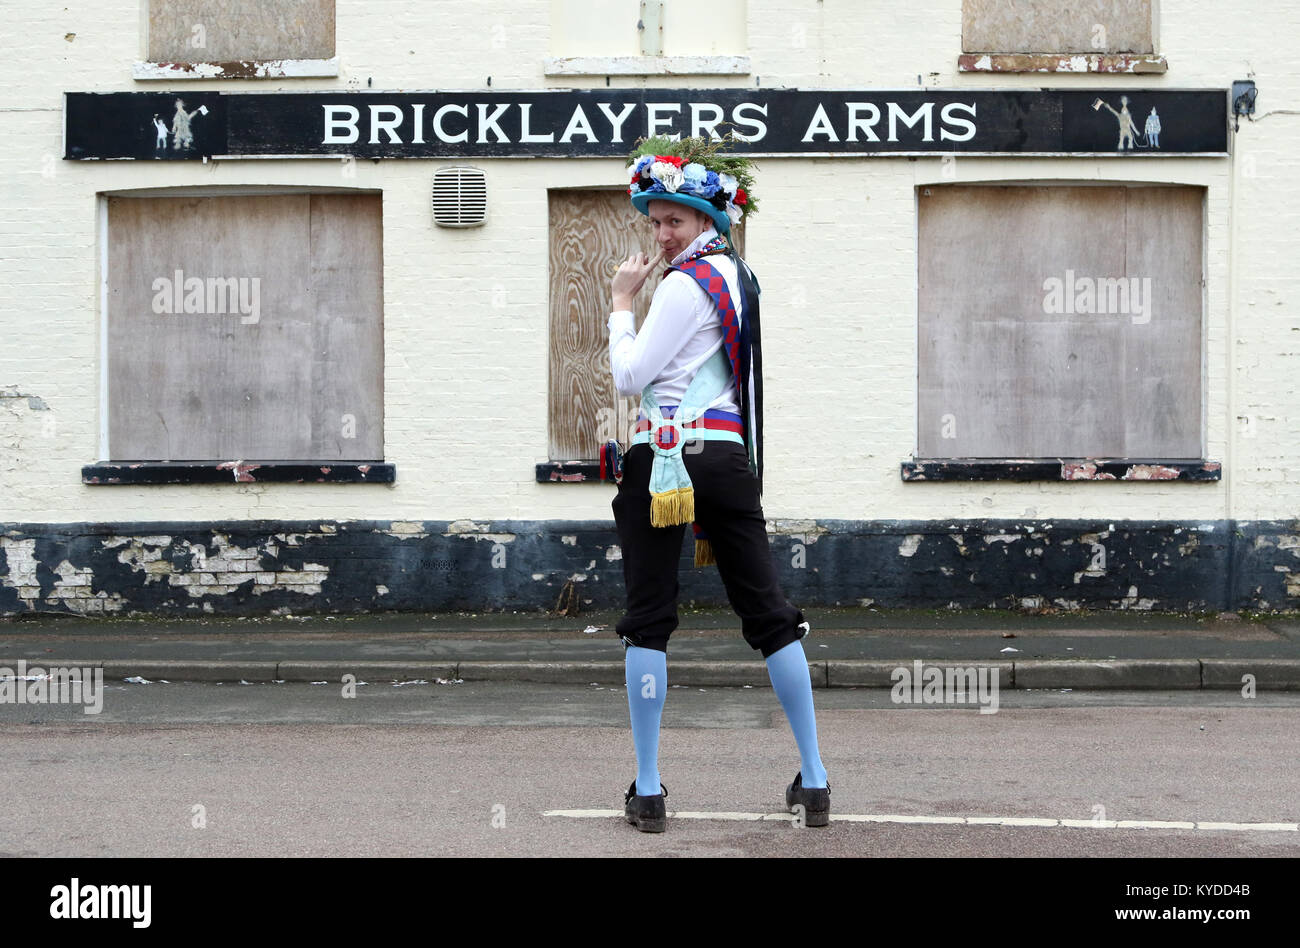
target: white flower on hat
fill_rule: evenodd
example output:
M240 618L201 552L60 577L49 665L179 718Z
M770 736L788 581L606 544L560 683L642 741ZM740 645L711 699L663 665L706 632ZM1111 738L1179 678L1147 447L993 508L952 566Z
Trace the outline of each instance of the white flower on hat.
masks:
M650 174L661 183L668 192L675 193L684 181L683 171L672 163L655 161L650 168Z
M726 212L732 224L734 225L740 222L743 213L739 207L732 202L729 201L726 206Z
M736 192L739 187L739 183L735 176L725 173L720 173L718 176L719 183L730 199L734 199Z
M692 162L684 165L682 169L685 183L692 192L698 192L703 185L707 174L707 169L703 165L696 162Z

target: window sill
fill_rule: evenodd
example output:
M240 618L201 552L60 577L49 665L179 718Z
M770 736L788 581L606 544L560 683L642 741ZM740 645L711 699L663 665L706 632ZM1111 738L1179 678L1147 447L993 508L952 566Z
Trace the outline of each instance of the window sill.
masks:
M259 79L337 77L340 73L338 56L327 59L295 59L255 61L194 62L134 62L132 69L132 79L139 80Z
M1076 458L1038 459L915 459L901 463L901 478L905 481L989 481L993 480L1026 481L1171 481L1215 482L1221 480L1221 463L1217 461L1170 461L1160 460Z
M381 462L331 462L313 464L304 462L263 462L237 460L225 462L101 462L82 466L82 484L101 486L120 485L250 483L395 483L395 464Z
M571 461L549 461L535 464L536 483L581 483L585 482L606 483L614 483L602 481L599 476L599 460L575 460Z
M1165 56L1150 54L1013 53L969 53L958 56L959 72L1011 72L1015 73L1034 72L1163 74L1169 69Z
M745 75L750 73L750 60L748 56L617 56L553 57L545 60L544 71L546 76L677 75Z

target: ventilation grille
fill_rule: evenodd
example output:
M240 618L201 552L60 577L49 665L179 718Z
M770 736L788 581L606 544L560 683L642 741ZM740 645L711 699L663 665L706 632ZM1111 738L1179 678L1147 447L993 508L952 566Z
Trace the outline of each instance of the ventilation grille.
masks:
M439 170L434 175L432 201L435 224L445 227L466 227L481 226L486 221L486 181L484 172L477 169L465 167L452 167Z

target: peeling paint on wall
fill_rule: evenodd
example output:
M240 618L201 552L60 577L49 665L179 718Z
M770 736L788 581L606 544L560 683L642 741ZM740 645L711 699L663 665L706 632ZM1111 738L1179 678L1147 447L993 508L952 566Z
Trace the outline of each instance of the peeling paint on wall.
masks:
M99 612L117 612L123 609L125 601L121 595L115 592L110 595L102 590L94 592L92 571L88 569L78 569L65 559L52 569L59 578L55 583L52 593L43 600L48 605L64 605L71 611L84 614Z
M0 387L0 399L26 399L29 410L36 411L49 411L50 409L46 402L39 396L19 392L17 385L7 385Z
M489 524L480 524L472 520L457 520L450 523L443 534L445 536L449 536L453 534L483 532L489 528Z
M1173 480L1178 479L1180 473L1177 469L1167 466L1155 464L1134 464L1121 478L1127 480Z
M217 62L150 62L138 61L133 64L132 77L137 80L176 79L300 78L337 76L339 72L338 57L322 59L240 60Z
M898 553L904 557L913 557L923 538L921 534L913 534L906 537L898 547Z
M780 535L798 535L805 544L815 543L820 536L828 532L826 527L819 525L815 519L769 519L767 523L768 533Z
M1108 473L1098 473L1098 468L1096 462L1066 462L1061 465L1061 476L1063 480L1114 480L1116 475Z
M402 521L394 521L386 532L392 536L401 537L405 536L410 537L425 537L428 535L425 529L423 522L414 521L410 522Z
M1139 598L1137 586L1131 585L1121 604L1121 608L1127 609L1146 610L1150 610L1157 600L1146 598Z
M0 580L6 587L16 590L19 598L26 601L26 605L30 608L32 601L38 598L40 593L40 584L36 577L36 563L34 552L36 541L32 539L12 539L8 537L0 536L0 553L4 553L6 568Z
M162 523L0 524L0 615L51 609L72 613L259 614L312 611L357 613L370 610L551 609L555 587L583 585L582 603L620 609L625 603L622 555L613 524L605 521L305 522L245 521L214 525ZM802 546L798 558L785 556L788 537L772 536L774 566L790 601L803 605L871 604L914 607L1163 609L1295 609L1300 606L1300 522L1040 522L981 520L945 522L819 520L817 544ZM727 605L726 593L716 567L695 568L686 543L679 566L682 602Z
M117 556L117 561L145 574L145 584L166 579L167 584L185 592L192 600L225 595L248 583L253 595L263 595L269 591L282 590L302 594L320 594L322 582L328 578L329 567L310 562L299 569L288 568L266 569L261 565L262 556L277 557L281 548L269 539L258 548L245 548L232 544L226 533L214 532L211 538L217 552L209 553L205 545L161 535L136 538L113 537L104 542L105 548L115 549L125 546ZM299 546L304 536L300 534L276 534L275 538L291 546Z
M1033 54L978 54L964 53L958 59L959 72L1012 72L1016 73L1045 72L1160 74L1168 70L1167 60L1162 55L1084 54L1068 56Z

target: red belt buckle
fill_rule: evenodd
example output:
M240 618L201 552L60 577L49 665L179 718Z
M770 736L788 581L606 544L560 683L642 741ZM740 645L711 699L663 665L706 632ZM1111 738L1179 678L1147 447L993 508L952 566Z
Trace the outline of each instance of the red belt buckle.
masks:
M656 429L654 435L654 439L657 446L662 450L672 450L678 443L679 438L677 427L669 423L665 423Z

